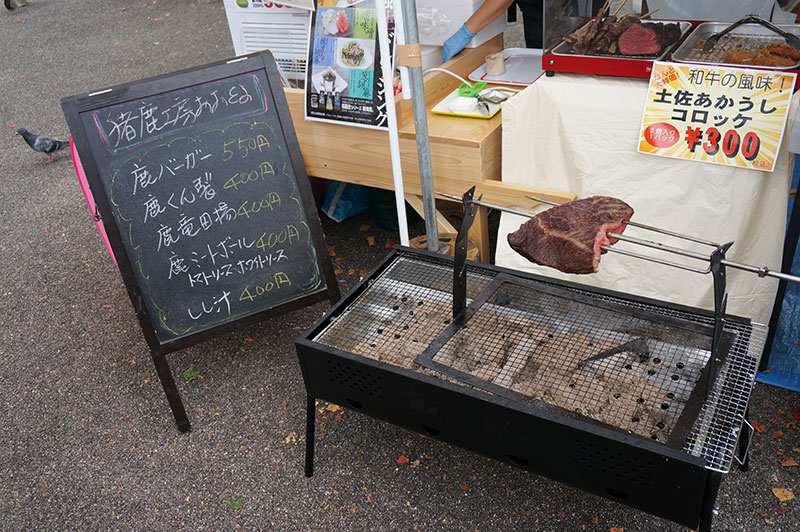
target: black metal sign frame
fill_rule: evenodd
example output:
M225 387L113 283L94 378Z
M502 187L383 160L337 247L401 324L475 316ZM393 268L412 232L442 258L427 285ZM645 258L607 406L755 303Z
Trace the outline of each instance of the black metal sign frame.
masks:
M340 294L310 187L308 177L275 61L271 53L267 51L116 86L103 90L64 98L61 104L96 204L96 211L102 219L122 277L151 353L155 366L179 429L183 432L189 431L191 427L168 364L165 355L226 333L327 299L333 304L340 298ZM134 271L134 265L123 242L121 230L115 219L110 201L103 185L98 161L93 152L88 134L81 119L82 115L107 107L220 80L237 75L262 72L266 76L277 113L279 131L285 139L289 160L296 179L301 205L308 223L311 243L315 249L323 282L313 290L244 316L164 341L159 339L153 319L145 304L143 294Z

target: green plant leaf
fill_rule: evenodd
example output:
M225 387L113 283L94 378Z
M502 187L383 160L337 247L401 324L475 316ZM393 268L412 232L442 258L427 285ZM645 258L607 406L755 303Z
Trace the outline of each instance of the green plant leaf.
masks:
M200 370L196 370L192 364L188 369L184 371L181 375L185 380L191 381L195 380L200 376L201 372Z
M227 506L232 509L236 510L240 509L243 505L243 497L242 499L241 497L234 501L227 501Z

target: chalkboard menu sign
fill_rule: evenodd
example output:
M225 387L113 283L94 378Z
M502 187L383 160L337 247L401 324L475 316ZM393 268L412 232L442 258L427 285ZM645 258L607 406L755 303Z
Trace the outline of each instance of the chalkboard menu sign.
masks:
M327 298L336 302L339 293L274 59L268 52L64 99L62 105L100 213L151 351L162 354L191 345L224 331Z

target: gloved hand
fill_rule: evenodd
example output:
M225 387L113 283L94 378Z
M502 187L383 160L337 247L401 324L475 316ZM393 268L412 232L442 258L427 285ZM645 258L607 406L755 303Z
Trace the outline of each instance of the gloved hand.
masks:
M465 47L474 36L474 35L467 30L463 23L457 32L456 32L443 43L443 63L448 61Z

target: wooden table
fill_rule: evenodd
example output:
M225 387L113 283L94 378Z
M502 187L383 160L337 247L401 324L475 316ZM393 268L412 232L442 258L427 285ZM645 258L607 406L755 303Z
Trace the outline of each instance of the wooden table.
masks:
M424 83L433 177L434 191L461 195L471 186L476 185L476 197L482 194L484 201L507 206L533 204L524 196L528 194L563 203L575 198L574 194L548 189L508 184L501 181L501 155L502 111L489 119L464 118L434 114L430 109L461 84L457 78L440 72L431 72L424 77ZM378 130L304 120L304 90L287 88L285 92L308 174L312 176L392 190L393 181L388 132ZM397 96L396 105L404 189L407 201L422 215L420 175L412 103ZM466 79L483 62L486 55L503 49L502 34L476 48L467 49L443 66ZM487 208L480 207L469 236L478 246L482 262L490 262ZM440 232L456 232L442 216L438 216Z

